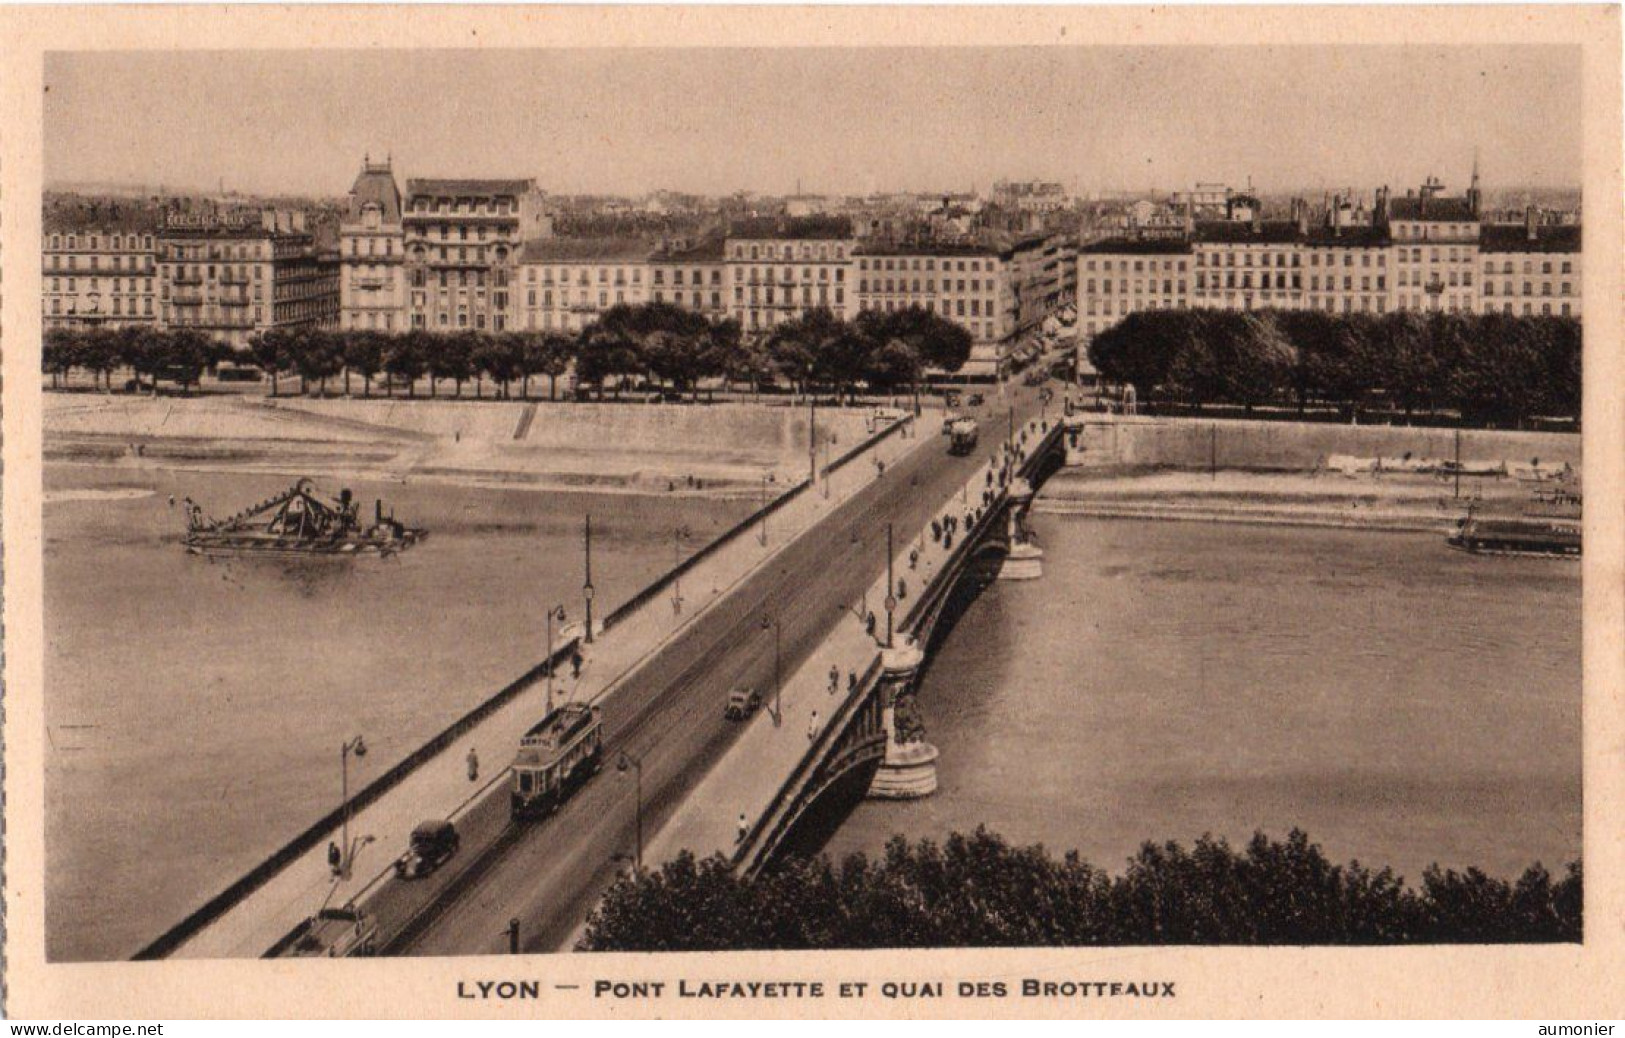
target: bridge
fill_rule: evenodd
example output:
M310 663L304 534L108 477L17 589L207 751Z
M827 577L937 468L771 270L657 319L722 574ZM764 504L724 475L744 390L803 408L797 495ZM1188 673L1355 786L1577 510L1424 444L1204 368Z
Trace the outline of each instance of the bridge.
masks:
M980 448L956 457L932 428L835 463L717 543L715 555L676 574L694 601L677 618L660 594L670 578L615 612L616 628L589 648L583 676L560 684L559 693L602 706L606 768L544 822L519 825L508 820L506 764L523 728L542 714L545 661L398 767L398 786L359 795L210 902L137 956L227 957L273 953L286 945L287 932L321 903L357 905L377 922L379 951L388 954L460 954L567 949L605 888L624 870L655 858L662 842L699 831L688 847L725 849L745 871L763 867L818 813L812 809L880 776L908 784L909 768L886 766L929 749L896 728L911 716L913 670L880 653L889 618L894 643L928 651L981 581L1024 548L1011 540L1012 520L1026 508L1022 482L1040 483L1060 454L1057 425L1030 387L1011 387L1010 395L979 410ZM464 842L448 866L425 881L399 881L388 867L415 820L450 813ZM343 822L381 844L369 869L333 879L321 849ZM854 659L840 695L819 688L817 702L799 692L805 668L825 668L833 651ZM722 706L731 688L775 689L770 707L745 725L724 720ZM769 768L751 772L748 797L710 794L767 745ZM471 792L461 758L474 739L493 768ZM896 586L885 575L887 530L894 536ZM434 805L433 790L459 788L460 803ZM931 523L954 515L954 533L930 536ZM555 670L577 643L566 637L550 662Z
M1040 577L1042 553L1024 526L1035 491L1066 459L1064 422L1038 417L1021 425L933 518L930 536L910 536L865 599L891 614L877 624L873 644L856 646L857 681L826 700L831 710L821 724L813 712L805 749L782 782L736 829L731 857L736 869L748 876L759 871L787 846L816 847L856 797L911 799L934 791L937 751L924 740L916 692L927 662L973 599L994 579L1034 579ZM919 588L909 596L908 580Z

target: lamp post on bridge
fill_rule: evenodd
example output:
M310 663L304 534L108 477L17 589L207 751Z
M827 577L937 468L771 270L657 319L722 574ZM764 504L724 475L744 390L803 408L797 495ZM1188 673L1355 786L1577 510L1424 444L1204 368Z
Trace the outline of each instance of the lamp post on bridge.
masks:
M565 607L560 604L548 609L546 615L547 643L546 670L547 674L546 695L546 715L552 713L554 698L554 671L555 667L554 652L553 623L556 618L562 625L565 619Z
M583 593L585 608L585 642L590 645L594 639L593 630L592 605L595 593L591 573L591 548L592 538L590 513L585 516L584 542L585 546L585 563Z
M643 847L643 825L641 785L642 759L624 750L618 755L617 770L622 773L632 770L635 778L636 820L634 871L636 875L641 876L643 867L642 859Z
M762 618L761 626L764 631L771 627L774 633L774 699L770 713L775 727L780 727L782 718L781 700L782 682L781 625L778 616Z
M365 757L367 750L363 736L359 734L343 742L341 749L341 847L334 866L334 874L341 879L348 879L350 874L357 847L352 844L349 836L348 825L351 812L350 799L348 795L348 760L352 753L358 758Z
M896 593L896 586L893 573L893 524L888 522L886 530L886 557L887 591L884 603L887 615L887 623L885 645L888 649L893 647L894 629L894 612L897 604Z

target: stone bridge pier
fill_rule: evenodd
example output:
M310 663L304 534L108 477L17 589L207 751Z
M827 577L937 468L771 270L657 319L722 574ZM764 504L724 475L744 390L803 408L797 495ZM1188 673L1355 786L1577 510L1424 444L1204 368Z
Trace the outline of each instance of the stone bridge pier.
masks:
M925 740L917 702L916 679L925 657L923 651L912 637L904 637L897 645L883 649L878 694L881 698L883 726L886 738L885 754L870 784L868 797L878 799L915 799L930 795L937 788L936 763L939 751Z

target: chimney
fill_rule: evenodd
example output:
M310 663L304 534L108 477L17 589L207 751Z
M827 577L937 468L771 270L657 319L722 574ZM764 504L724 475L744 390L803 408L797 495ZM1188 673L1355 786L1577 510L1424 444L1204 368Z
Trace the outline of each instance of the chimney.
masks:
M1525 221L1526 233L1528 241L1533 241L1537 239L1538 235L1538 215L1535 205L1526 206Z
M1307 204L1303 199L1293 199L1298 236L1307 237L1309 229L1309 214Z
M263 230L274 233L278 230L277 221L277 214L275 210L271 209L262 210L261 219L261 225Z
M1252 231L1255 235L1260 233L1262 229L1262 205L1255 200L1251 213L1251 227Z
M292 230L302 233L306 231L306 213L302 210L295 210L290 214Z

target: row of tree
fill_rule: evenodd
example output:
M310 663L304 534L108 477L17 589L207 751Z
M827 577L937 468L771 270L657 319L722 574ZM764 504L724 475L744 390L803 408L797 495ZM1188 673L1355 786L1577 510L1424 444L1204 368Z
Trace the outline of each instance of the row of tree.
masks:
M1357 862L1337 866L1299 830L1278 842L1258 833L1242 850L1206 836L1188 850L1177 843L1145 844L1121 875L1113 876L1082 861L1075 852L1056 860L1040 846L1015 847L980 827L973 835L953 834L943 845L894 837L879 861L855 853L836 866L827 858L788 860L752 880L740 877L720 855L699 862L687 852L655 871L620 876L593 912L579 946L582 950L655 951L856 948L1136 945L1302 945L1579 942L1582 934L1582 874L1577 862L1557 881L1537 863L1513 883L1480 872L1426 869L1420 889L1411 889L1388 868L1375 872Z
M149 385L161 378L186 386L195 386L205 371L233 357L233 350L192 329L159 330L149 327L129 326L117 329L51 329L46 332L42 346L42 368L55 385L77 369L90 373L94 384L111 389L113 373L127 368Z
M1097 336L1089 346L1090 361L1106 380L1133 384L1142 398L1194 405L1222 404L1245 407L1293 403L1301 410L1315 404L1339 407L1352 415L1380 404L1406 413L1452 410L1474 423L1513 427L1532 417L1579 419L1581 398L1581 330L1578 318L1457 313L1332 314L1315 310L1238 312L1205 310L1138 311Z
M111 372L125 366L143 375L195 385L203 370L228 359L256 366L270 377L274 394L282 377L296 375L325 394L329 380L342 376L346 396L352 392L352 374L363 379L363 393L370 395L373 380L382 374L387 395L399 384L414 396L416 382L427 376L431 396L443 382L451 382L458 397L471 380L479 396L487 379L506 397L516 381L527 398L532 377L548 377L550 398L557 395L557 378L573 370L579 384L619 394L622 385L648 379L677 392L697 393L701 381L721 379L754 387L784 379L803 391L819 388L849 395L860 383L883 392L916 383L927 368L956 372L969 357L972 336L961 326L918 307L890 313L865 312L848 322L825 310L814 310L779 326L767 337L744 337L736 320L714 321L669 303L613 306L583 332L381 332L303 328L271 329L256 335L241 356L190 329L51 330L42 349L44 370L56 379L80 368L111 388Z

